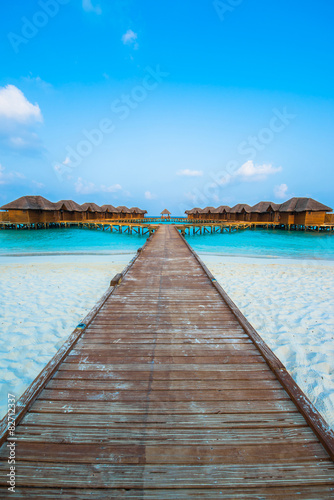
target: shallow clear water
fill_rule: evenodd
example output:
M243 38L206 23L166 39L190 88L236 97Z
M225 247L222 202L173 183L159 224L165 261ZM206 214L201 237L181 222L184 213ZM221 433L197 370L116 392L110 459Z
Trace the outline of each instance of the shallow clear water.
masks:
M272 230L245 230L232 233L196 235L185 236L196 252L223 255L292 258L334 259L334 234L308 233L301 232ZM37 254L71 254L102 254L133 253L144 244L148 236L122 233L74 228L61 229L35 230L12 230L0 231L0 255Z
M135 234L130 235L125 233L122 233L74 228L58 229L36 230L6 230L0 231L0 255L47 253L78 253L87 254L91 253L104 254L127 253L133 253L144 244L148 236L143 236Z
M314 233L294 231L272 230L256 229L258 230L245 230L229 233L220 233L200 235L187 235L186 239L192 246L196 252L215 254L264 257L324 259L334 259L334 233Z

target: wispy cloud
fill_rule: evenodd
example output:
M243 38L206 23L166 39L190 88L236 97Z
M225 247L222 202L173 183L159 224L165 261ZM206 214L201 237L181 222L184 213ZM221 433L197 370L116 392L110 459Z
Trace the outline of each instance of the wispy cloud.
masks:
M102 14L102 10L99 4L94 5L92 1L93 0L82 0L82 5L83 9L87 12L93 12L99 15Z
M24 175L16 171L8 172L5 167L0 164L0 185L10 184L12 182L17 180L18 179L25 179Z
M42 183L34 180L32 182L33 186L37 188L38 189L42 189L46 186Z
M266 180L270 176L282 171L282 167L275 167L270 164L255 165L253 161L250 160L246 162L233 173L223 176L219 181L219 185L226 185L234 181L245 182L258 182Z
M13 85L8 85L4 87L0 87L0 119L3 118L19 123L38 122L42 122L43 120L42 114L39 106L37 103L33 104L29 102L20 89Z
M281 184L274 187L274 194L277 199L284 199L288 197L288 188L287 184Z
M75 191L80 194L106 193L115 193L122 190L122 186L120 184L116 184L108 186L104 185L96 185L95 183L87 181L79 177L75 183Z
M137 39L138 37L137 32L136 34L133 30L129 29L126 33L122 35L122 41L124 45L133 45L136 50L138 47Z
M158 196L154 194L149 191L146 191L144 195L145 197L145 199L150 200L156 199L157 197Z
M177 172L177 175L180 176L198 177L203 176L203 171L195 170L185 169Z
M235 175L243 180L254 180L256 181L261 180L265 180L269 176L282 171L282 167L274 167L270 164L255 165L252 160L245 162L236 172Z

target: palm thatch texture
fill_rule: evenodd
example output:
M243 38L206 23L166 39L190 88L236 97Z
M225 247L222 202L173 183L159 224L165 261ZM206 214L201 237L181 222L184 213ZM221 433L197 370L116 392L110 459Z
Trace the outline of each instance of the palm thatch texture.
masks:
M171 212L169 210L165 209L161 212L161 215L171 215Z
M52 210L52 211L56 209L56 205L45 198L41 196L23 196L11 202L0 207L1 210Z

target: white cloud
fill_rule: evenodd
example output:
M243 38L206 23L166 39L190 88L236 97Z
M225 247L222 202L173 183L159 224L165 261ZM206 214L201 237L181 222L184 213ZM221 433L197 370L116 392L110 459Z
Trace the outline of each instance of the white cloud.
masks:
M102 185L100 186L100 190L104 192L116 192L122 189L122 186L120 184L117 184L109 186Z
M281 184L274 187L274 194L277 199L283 199L287 198L288 194L288 188L287 184Z
M33 77L31 73L26 77L24 77L22 78L24 82L30 84L34 85L39 88L45 91L47 91L53 89L53 85L43 80L38 76L37 77Z
M153 194L149 191L146 191L144 197L145 195L145 199L150 200L156 199L157 197L157 195Z
M24 175L18 172L13 171L11 172L7 172L5 167L3 167L0 163L0 185L9 184L15 180L18 179L25 179Z
M203 175L203 171L195 170L185 169L177 172L178 177L179 176L183 176L198 177Z
M33 180L32 183L35 187L39 189L42 189L46 186L43 183Z
M92 0L82 0L82 5L83 9L87 12L93 12L99 15L102 13L102 9L101 9L100 5L93 5Z
M24 95L23 92L13 85L8 85L5 87L0 87L0 119L5 118L21 123L34 122L32 121L42 122L43 118L39 107L37 103L33 104L28 101Z
M282 171L282 167L274 167L270 164L255 165L253 161L250 160L245 163L235 172L235 176L243 179L244 180L265 180L269 176Z
M112 186L100 185L96 185L95 183L87 181L79 177L75 183L75 189L77 193L82 194L90 194L102 192L109 193L114 193L118 191L122 190L122 186L120 184L110 185Z
M122 35L122 41L124 45L129 45L134 44L134 48L138 48L138 43L137 45L136 41L138 37L137 33L133 32L130 28L126 33Z

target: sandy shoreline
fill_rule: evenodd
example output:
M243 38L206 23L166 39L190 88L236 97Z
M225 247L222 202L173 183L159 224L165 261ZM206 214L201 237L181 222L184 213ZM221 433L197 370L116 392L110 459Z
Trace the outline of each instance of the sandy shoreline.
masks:
M232 299L269 346L286 367L297 383L324 417L330 426L334 428L334 261L282 259L247 259L235 257L228 259L224 257L210 256L201 254L201 258Z
M227 292L275 353L280 358L296 381L330 424L334 428L334 261L307 261L292 259L272 259L233 257L199 254ZM5 257L0 259L1 284L0 299L5 306L0 311L0 416L5 414L8 391L19 397L67 338L73 329L94 305L107 288L111 277L127 265L133 254L115 255L61 255L53 256L50 264L50 256Z
M29 256L11 263L0 261L1 282L0 293L0 302L6 306L0 309L0 418L7 412L6 404L8 391L20 397L25 390L61 346L79 322L91 309L107 289L113 276L124 269L133 256L123 254L95 259L85 257L80 260L76 257L70 262L60 257L55 258L52 263L43 262L38 258L39 263Z

